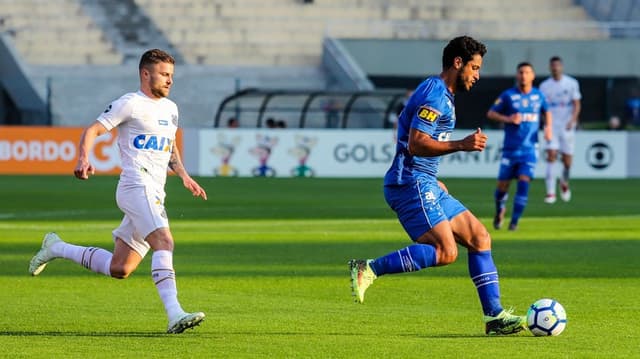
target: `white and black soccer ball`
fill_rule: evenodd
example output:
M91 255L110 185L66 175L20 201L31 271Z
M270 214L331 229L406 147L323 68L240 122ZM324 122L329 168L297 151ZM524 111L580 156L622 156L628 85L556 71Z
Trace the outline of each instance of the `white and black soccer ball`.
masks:
M539 299L529 307L527 314L527 325L532 334L536 336L556 336L562 333L566 327L567 321L566 313L564 308L560 303L553 299Z

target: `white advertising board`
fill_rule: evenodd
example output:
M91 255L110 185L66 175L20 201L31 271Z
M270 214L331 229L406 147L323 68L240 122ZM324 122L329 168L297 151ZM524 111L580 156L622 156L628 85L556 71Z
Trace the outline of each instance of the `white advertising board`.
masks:
M344 131L340 130L246 130L242 129L226 130L199 130L199 140L200 146L198 173L203 176L267 176L285 177L300 176L331 177L380 177L385 173L393 157L394 152L393 135L392 131L372 130Z
M623 132L593 131L579 131L576 135L575 149L571 171L571 178L625 178L627 174L627 134ZM494 131L486 131L488 138L487 146L483 152L458 152L443 157L440 166L440 177L496 177L498 172L503 138L503 131L492 130ZM535 174L536 178L544 178L546 167L546 159L544 151L544 144L541 143ZM456 130L451 139L460 139L472 131ZM557 164L559 169L561 164Z
M371 130L253 129L206 129L197 131L198 152L198 163L197 174L203 176L258 176L281 177L309 176L320 177L382 177L388 168L395 152L394 133L390 130ZM572 171L572 178L626 178L627 151L626 134L600 131L578 133ZM443 156L440 168L440 177L483 177L492 178L497 175L503 131L487 131L489 141L485 151L469 153L461 152ZM541 178L544 174L544 159L541 153L535 176ZM450 138L459 139L472 132L472 130L457 130Z

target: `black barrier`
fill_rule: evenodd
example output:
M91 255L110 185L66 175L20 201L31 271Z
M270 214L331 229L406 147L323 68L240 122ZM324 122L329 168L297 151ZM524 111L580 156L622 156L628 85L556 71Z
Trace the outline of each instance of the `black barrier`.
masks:
M370 91L335 91L313 90L271 90L248 88L237 92L225 98L220 104L214 118L213 127L225 127L224 119L234 118L245 127L268 127L267 120L272 116L276 119L280 117L285 117L287 126L300 128L317 127L333 128L364 127L377 128L393 126L393 119L396 115L397 107L401 105L406 93L405 89L389 89ZM315 121L310 121L310 117L314 117ZM318 120L320 115L323 120Z

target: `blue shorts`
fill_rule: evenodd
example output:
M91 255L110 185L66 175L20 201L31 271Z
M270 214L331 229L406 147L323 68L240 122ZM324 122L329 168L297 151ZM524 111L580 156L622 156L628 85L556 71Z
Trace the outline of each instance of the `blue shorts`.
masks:
M500 163L500 167L498 176L498 180L503 181L515 179L522 175L528 176L532 180L534 177L535 166L537 161L537 156L535 152L531 153L515 155L511 155L503 153Z
M446 220L450 220L457 215L467 210L458 200L441 189L438 185L436 181L418 180L414 183L400 186L384 186L384 192L385 198L388 204L396 213L400 222L412 240L415 241L425 233L441 222Z

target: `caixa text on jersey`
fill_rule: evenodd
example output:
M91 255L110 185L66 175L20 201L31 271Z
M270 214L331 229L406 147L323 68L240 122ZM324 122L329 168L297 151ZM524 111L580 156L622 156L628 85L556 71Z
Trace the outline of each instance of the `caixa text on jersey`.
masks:
M166 152L170 151L173 143L173 139L168 138L160 136L152 135L141 134L134 137L132 143L134 148L138 149L151 150Z

